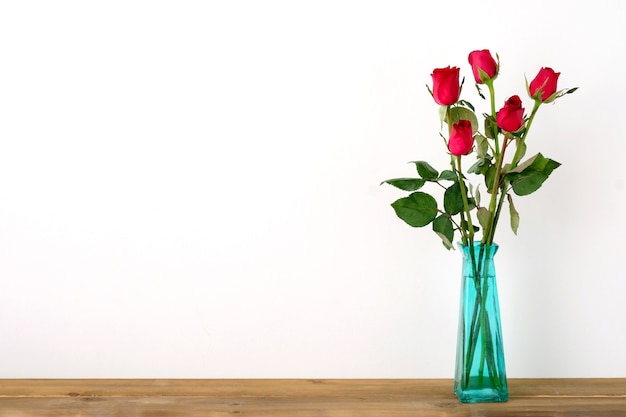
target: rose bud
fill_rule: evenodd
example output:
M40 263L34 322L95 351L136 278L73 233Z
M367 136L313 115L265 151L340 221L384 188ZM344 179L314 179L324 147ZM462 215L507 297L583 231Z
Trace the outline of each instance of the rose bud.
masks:
M529 92L531 97L536 100L540 100L544 102L549 99L550 96L556 92L557 88L557 83L560 73L556 73L552 68L546 67L542 67L536 77L532 80L529 86Z
M433 87L432 91L435 102L443 106L451 105L457 102L460 95L459 68L455 67L448 67L445 68L435 69L431 75L433 82Z
M515 95L505 101L504 107L497 112L496 119L497 125L503 130L509 132L514 132L520 129L524 122L524 109L520 97Z
M474 143L472 127L470 121L466 120L459 120L458 122L453 124L452 127L450 137L448 143L448 148L451 153L456 156L466 155L471 151Z
M498 70L498 65L489 51L490 50L477 50L470 53L468 57L476 83L483 83L496 77Z

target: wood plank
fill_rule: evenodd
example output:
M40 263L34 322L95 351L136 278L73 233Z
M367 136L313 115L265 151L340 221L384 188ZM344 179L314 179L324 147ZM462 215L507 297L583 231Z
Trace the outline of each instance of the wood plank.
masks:
M417 394L422 395L444 395L452 393L452 381L448 379L0 379L0 396L200 396L229 397L243 396L254 397L344 397L357 392L361 395L372 396L413 397ZM626 378L596 378L594 379L509 379L509 391L517 397L537 396L626 396Z
M460 404L452 394L452 381L443 379L417 380L392 379L388 380L245 379L213 380L194 379L190 380L153 379L131 380L6 380L0 380L0 416L22 417L37 416L159 416L221 416L243 414L254 417L315 416L440 416L444 417L489 416L626 416L626 379L509 379L511 398L509 402L498 404Z

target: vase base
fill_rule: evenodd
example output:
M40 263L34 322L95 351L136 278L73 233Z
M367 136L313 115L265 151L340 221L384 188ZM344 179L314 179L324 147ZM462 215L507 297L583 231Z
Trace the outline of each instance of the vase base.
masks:
M486 388L478 389L470 389L462 390L455 387L454 392L459 401L463 403L475 403L498 402L508 402L508 389L502 389Z

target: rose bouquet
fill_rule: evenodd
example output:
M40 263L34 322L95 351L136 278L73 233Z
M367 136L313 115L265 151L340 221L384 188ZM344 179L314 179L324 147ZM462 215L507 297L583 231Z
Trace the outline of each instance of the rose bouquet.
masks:
M559 74L549 67L543 67L529 84L526 79L526 90L533 104L529 116L525 112L524 104L518 94L507 98L501 108L496 110L495 82L499 74L500 64L498 55L495 60L489 50L477 50L470 53L468 58L479 98L487 100L481 88L487 86L489 111L482 114L483 120L479 123L475 108L469 101L460 98L463 85L459 67L436 68L432 74L432 88L427 85L428 90L440 108L441 130L439 136L450 159L449 168L439 171L425 161L413 161L418 175L413 178L394 178L382 182L411 193L391 204L397 216L412 227L431 226L447 249L454 249L455 236L459 236L464 255L464 280L470 279L471 295L464 295L473 300L460 319L455 392L472 389L480 391L489 384L507 391L497 401L505 401L508 396L503 358L498 352L501 346L497 300L493 300L496 283L487 279L495 274L492 262L497 246L494 242L495 233L503 208L508 207L511 228L516 235L520 218L513 201L513 195L524 196L537 191L555 169L559 167L559 163L539 153L525 159L529 132L540 107L576 90L576 88L557 90ZM441 193L442 205L430 194L421 189L426 185L433 185ZM472 155L474 159L465 172L462 163ZM478 178L475 186L469 179Z

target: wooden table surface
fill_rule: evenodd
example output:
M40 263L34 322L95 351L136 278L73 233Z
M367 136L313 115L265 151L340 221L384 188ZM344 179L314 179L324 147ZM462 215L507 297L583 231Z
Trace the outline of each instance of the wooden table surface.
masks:
M273 417L300 416L375 416L380 417L413 416L503 416L576 416L585 417L602 416L613 417L626 416L626 379L509 379L510 400L506 403L490 404L460 404L452 394L452 381L445 379L307 379L140 379L96 380L0 379L0 416L20 417L41 416L155 417L220 416L269 416Z

